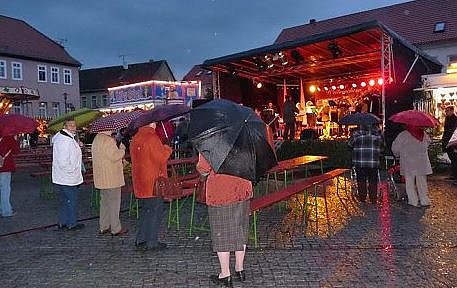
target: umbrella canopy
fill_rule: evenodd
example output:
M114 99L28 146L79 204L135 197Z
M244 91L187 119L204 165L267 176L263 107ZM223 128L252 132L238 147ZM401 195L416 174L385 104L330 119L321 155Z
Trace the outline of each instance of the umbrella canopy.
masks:
M261 118L257 116L253 110L249 108L224 99L218 99L206 103L191 110L191 114L189 128L189 137L194 146L208 161L213 169L216 173L227 174L236 176L253 181L257 181L269 169L277 164L276 157L267 139L266 125Z
M358 113L350 114L345 116L340 119L339 124L346 125L370 125L377 124L381 122L381 119L375 115L371 113L362 113L356 112Z
M22 115L14 114L2 114L0 117L0 136L11 136L16 135L20 133L30 133L34 132L38 125L37 121L31 118Z
M129 126L129 130L134 131L141 127L149 124L153 122L165 121L187 113L191 110L187 105L181 104L171 104L169 105L163 105L156 107L153 109L144 113L139 117L133 121Z
M114 131L122 128L126 128L133 120L138 118L139 116L143 114L143 111L132 111L130 112L121 112L109 115L105 117L100 118L96 120L91 124L90 131L92 133L96 133L104 131Z
M438 125L439 125L439 121L431 115L427 113L421 111L415 110L407 110L394 114L388 119L394 122L413 126L424 127L434 127Z
M99 111L86 108L82 108L77 110L69 112L58 117L49 123L48 128L47 126L47 131L51 133L55 133L62 129L64 124L66 120L70 119L74 119L78 128L86 127L87 126L103 114Z

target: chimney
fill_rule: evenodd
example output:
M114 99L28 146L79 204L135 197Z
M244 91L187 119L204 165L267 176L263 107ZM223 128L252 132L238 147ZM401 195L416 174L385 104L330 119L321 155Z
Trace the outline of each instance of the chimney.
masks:
M316 23L316 19L312 18L314 19L310 19L309 22L309 24L313 24Z

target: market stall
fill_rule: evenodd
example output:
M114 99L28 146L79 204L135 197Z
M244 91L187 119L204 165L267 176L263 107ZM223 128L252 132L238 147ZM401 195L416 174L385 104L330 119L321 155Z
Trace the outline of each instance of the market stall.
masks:
M285 95L291 95L299 108L302 117L300 121L304 127L312 125L324 127L323 122L331 122L330 128L334 129L338 119L349 113L356 111L365 111L374 113L382 119L384 125L391 125L385 121L391 115L402 110L411 109L413 104L412 93L414 88L420 87L420 75L441 72L441 64L411 44L381 23L373 21L291 41L267 46L227 56L206 60L203 65L213 71L213 88L215 96L230 99L258 109L261 112L270 101L281 116Z

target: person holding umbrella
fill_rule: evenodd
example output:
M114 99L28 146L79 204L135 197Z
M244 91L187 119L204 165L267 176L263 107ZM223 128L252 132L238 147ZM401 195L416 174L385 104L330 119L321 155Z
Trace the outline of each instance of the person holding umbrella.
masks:
M365 123L367 124L359 124L358 130L353 133L348 143L348 144L352 149L352 162L356 170L357 179L358 197L361 202L366 202L367 191L368 191L370 202L374 204L377 202L377 192L379 160L382 143L382 138L375 124ZM367 180L368 182L368 190L367 187Z
M199 152L199 160L197 164L197 170L206 178L205 201L208 206L208 212L213 250L217 253L221 270L219 274L209 276L213 283L227 287L232 287L233 283L230 268L230 252L235 251L235 270L236 280L245 281L244 262L245 251L248 240L249 216L249 200L253 195L252 181L257 181L270 168L277 164L274 152L267 139L267 133L265 124L262 120L252 109L224 99L217 99L192 109L189 130L189 136L192 143Z
M12 136L4 136L0 138L0 213L2 217L9 217L14 216L16 212L12 208L10 201L11 187L11 178L12 172L14 172L16 167L14 159L14 155L17 155L20 151L19 145L17 143L16 139Z
M58 191L60 192L58 224L58 229L76 230L84 228L84 223L77 223L77 194L79 189L79 185L83 183L82 168L82 153L81 148L77 140L75 139L76 135L77 126L75 121L71 119L67 119L64 124L64 128L52 138L53 157L52 166L52 181L56 186Z
M167 177L167 160L172 152L171 147L162 143L156 132L156 123L152 122L146 126L140 127L137 132L133 137L130 146L130 152L132 164L132 176L134 193L136 197L140 199L140 203L142 208L139 217L135 244L140 251L164 249L167 245L158 241L158 235L164 208L163 200L159 196L154 193L154 189L156 181L159 176Z
M407 123L406 129L399 134L392 143L392 151L395 156L400 158L400 174L405 176L406 191L408 198L408 204L416 207L425 206L425 207L430 206L430 200L428 196L427 175L432 174L432 169L428 154L428 146L430 145L431 141L430 137L424 131L422 127L414 126Z
M128 229L122 226L119 217L121 198L121 187L125 185L123 169L123 159L125 155L125 151L126 147L121 142L118 148L116 140L112 135L112 131L100 131L95 137L92 146L93 177L95 188L100 189L100 216L99 220L100 230L100 234L105 234L110 233L115 236L120 236L127 233Z

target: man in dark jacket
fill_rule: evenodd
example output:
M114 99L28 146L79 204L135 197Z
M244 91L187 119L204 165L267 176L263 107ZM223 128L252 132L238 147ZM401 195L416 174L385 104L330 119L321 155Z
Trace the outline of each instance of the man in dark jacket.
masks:
M381 153L382 139L379 130L375 127L361 125L359 129L353 133L348 144L352 149L352 162L356 170L357 178L358 197L361 202L365 202L367 193L367 179L368 181L368 188L370 201L373 203L377 203L377 190L378 174L380 151Z
M284 140L293 140L295 137L295 113L299 114L299 112L294 103L291 96L287 96L283 108L283 119L285 124L284 133Z
M446 152L451 162L451 177L453 180L457 180L457 154L453 148L447 148L448 143L451 138L454 131L457 127L457 117L454 112L454 106L447 106L445 109L445 113L446 115L444 123L444 130L442 138L442 148L443 152Z

